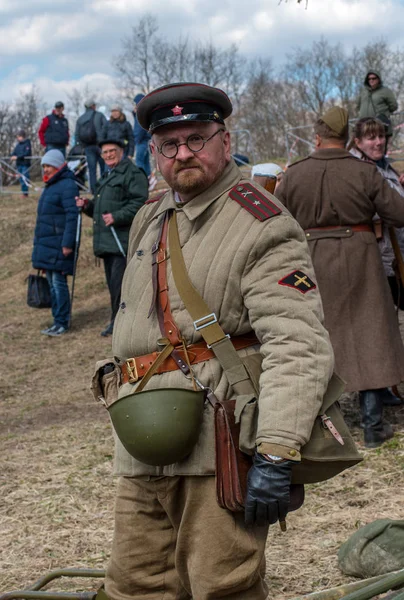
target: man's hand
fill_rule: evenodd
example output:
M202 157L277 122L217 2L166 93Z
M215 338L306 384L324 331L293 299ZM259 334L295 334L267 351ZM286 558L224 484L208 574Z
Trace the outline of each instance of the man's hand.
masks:
M62 252L64 256L67 256L72 253L73 249L72 248L62 247Z
M89 202L89 199L78 196L75 197L76 205L79 208L86 208Z
M247 493L245 505L245 521L247 525L256 525L261 526L275 523L277 521L284 522L289 509L291 480L293 461L283 460L279 463L269 462L263 455L256 453L253 460L253 465L249 471L247 483Z
M108 226L113 225L114 221L113 215L110 213L105 213L102 215L105 225Z
M404 185L404 174L401 174L399 177L399 182L403 187Z
M10 160L13 161L15 161L17 158L17 156L11 156Z

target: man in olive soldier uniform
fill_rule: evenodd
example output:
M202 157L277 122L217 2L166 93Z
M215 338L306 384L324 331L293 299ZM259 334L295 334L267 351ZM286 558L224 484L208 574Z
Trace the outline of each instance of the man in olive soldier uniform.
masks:
M232 105L224 91L197 83L178 83L153 90L139 104L137 114L141 126L152 134L151 148L161 172L170 189L155 201L149 201L139 212L132 226L120 305L113 334L113 353L123 366L117 411L120 402L134 392L163 344L177 332L194 377L184 376L183 365L174 355L160 364L158 372L148 379L146 391L162 391L161 416L178 391L192 390L195 381L212 390L220 401L234 397L235 376L232 380L202 338L202 328L218 321L240 356L261 355L262 367L258 397L238 397L246 412L258 414L256 434L250 433L253 463L249 473L245 512L234 513L218 506L215 487L215 451L213 407L205 401L197 442L181 460L141 460L130 454L116 436L115 474L120 476L116 505L114 541L104 589L111 600L159 599L206 600L216 598L259 600L267 598L264 552L269 525L285 519L288 509L292 467L301 460L300 449L307 442L333 370L333 355L328 335L322 324L322 308L304 232L278 201L265 190L246 181L231 157L230 136L224 121L232 112ZM162 243L166 211L176 214L181 249L189 278L210 309L209 319L194 321L187 310L172 277L172 246L156 257L156 239ZM155 427L164 427L158 410L152 416ZM166 270L167 284L160 286L160 264ZM158 295L163 299L160 311L152 309ZM169 304L169 326L163 332ZM159 439L151 451L158 451ZM252 334L254 341L244 341Z

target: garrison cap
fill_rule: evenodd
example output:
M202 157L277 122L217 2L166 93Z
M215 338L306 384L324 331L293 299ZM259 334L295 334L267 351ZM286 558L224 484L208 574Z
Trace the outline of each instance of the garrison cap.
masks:
M173 83L156 89L148 94L139 102L136 113L138 121L142 128L152 132L161 126L185 121L202 122L211 121L223 124L225 119L232 113L232 105L230 99L221 89L198 83Z
M349 115L348 111L346 109L336 106L334 106L325 113L320 119L335 133L340 137L344 137L346 134L348 125Z

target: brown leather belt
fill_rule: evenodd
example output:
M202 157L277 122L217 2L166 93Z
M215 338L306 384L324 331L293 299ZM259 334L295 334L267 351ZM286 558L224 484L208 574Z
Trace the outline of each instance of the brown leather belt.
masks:
M311 232L332 231L339 231L343 232L347 234L358 232L367 232L374 233L373 227L369 225L360 224L358 225L346 225L330 226L316 227L305 229L306 237L310 237Z
M156 359L160 353L154 352L149 354L127 359L124 364L120 366L122 377L122 383L135 383L144 376L146 372ZM198 342L198 343L187 346L187 353L191 365L206 361L215 357L213 351L207 347L206 342ZM240 350L260 343L253 332L250 333L244 336L238 336L231 339L236 350ZM162 373L177 370L179 366L170 355L161 365L156 371L156 373ZM187 359L181 346L175 348L184 361Z

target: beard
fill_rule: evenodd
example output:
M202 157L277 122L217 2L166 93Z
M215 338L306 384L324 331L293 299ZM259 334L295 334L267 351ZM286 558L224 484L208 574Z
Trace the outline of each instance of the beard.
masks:
M172 187L180 194L183 193L190 193L194 191L195 195L204 189L209 186L209 178L200 165L192 161L188 163L181 163L174 171L172 175L173 183Z
M220 175L224 168L225 163L220 159L213 169L206 170L201 164L192 159L186 163L182 162L175 166L171 175L171 180L170 185L179 195L184 194L195 196L197 196L211 186L212 184Z

